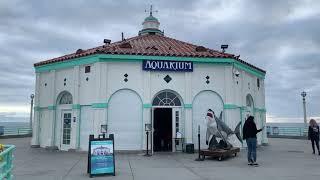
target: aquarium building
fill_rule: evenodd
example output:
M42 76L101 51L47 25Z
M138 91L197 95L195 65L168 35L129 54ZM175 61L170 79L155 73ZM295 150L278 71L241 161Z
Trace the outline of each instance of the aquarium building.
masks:
M223 120L232 130L239 122L243 124L247 115L254 115L258 128L264 126L266 122L265 97L264 81L266 72L259 68L240 59L235 55L178 40L165 36L164 32L159 30L159 21L151 13L143 22L143 27L135 37L128 38L115 42L105 39L101 46L85 50L79 49L73 53L34 64L36 76L35 99L35 112L33 122L33 135L31 144L33 147L56 148L63 150L76 150L87 151L89 134L98 135L106 131L115 135L115 150L146 150L146 125L151 128L149 140L149 147L154 151L176 151L177 140L184 144L193 143L197 148L197 140L198 126L200 126L201 146L205 148L205 135L206 129L205 118L207 110L212 109L218 115L222 113ZM267 143L266 131L258 135L258 144Z

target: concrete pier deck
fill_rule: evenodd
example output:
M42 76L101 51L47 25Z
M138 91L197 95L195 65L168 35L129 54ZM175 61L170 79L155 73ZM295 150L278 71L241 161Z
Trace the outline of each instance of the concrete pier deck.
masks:
M151 157L146 157L141 154L116 154L116 177L108 176L92 178L93 179L137 180L200 180L230 180L234 179L241 180L255 179L264 180L300 180L302 179L311 180L320 178L320 156L312 154L311 143L306 140L284 139L269 139L269 146L260 147L258 150L258 157L259 167L248 166L246 159L246 149L242 150L237 157L221 161L210 159L200 162L194 160L198 154L172 153L158 153ZM15 139L0 139L0 143L16 145L14 165L14 175L16 180L79 180L90 179L86 172L87 154L78 152L62 152L58 151L54 152L39 148L36 149L30 148L30 138L17 138Z

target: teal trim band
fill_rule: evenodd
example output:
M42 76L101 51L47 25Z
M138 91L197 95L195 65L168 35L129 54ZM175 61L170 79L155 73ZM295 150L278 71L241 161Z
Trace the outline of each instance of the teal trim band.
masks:
M264 79L265 73L249 66L231 58L211 58L191 57L187 57L165 56L154 56L132 55L123 55L101 54L97 54L89 56L77 58L65 61L47 64L35 67L35 70L37 73L42 72L46 72L52 70L60 69L64 68L68 68L79 65L97 63L95 62L118 61L137 61L139 62L143 60L164 60L185 61L191 61L197 63L203 63L224 64L228 65L234 64L238 68L254 75L260 78Z
M150 104L143 104L143 108L151 108L153 106Z
M72 109L80 109L81 105L80 107L80 104L73 104L72 107Z
M249 73L253 75L263 79L265 78L265 74L255 69L250 67L250 66L245 65L237 61L234 62L235 67L236 67Z
M90 106L92 105L80 105L80 107Z
M39 111L43 110L47 110L49 108L47 107L39 107Z
M266 112L266 109L264 108L254 108L254 111L259 112Z
M35 68L36 72L47 72L51 70L61 69L66 68L70 68L78 65L89 64L94 63L99 61L98 55L93 55L89 56L77 58L70 60L48 64L36 67Z
M240 108L242 107L232 104L224 104L224 109L235 109Z
M166 56L152 56L132 55L115 55L109 54L111 55L103 54L99 56L100 60L99 59L100 62L111 61L133 61L137 61L139 62L143 60L164 60L183 61L188 61L204 63L227 63L231 64L231 63L235 62L235 60L230 58L211 58L191 57L186 57Z
M245 106L243 106L239 108L243 111L246 111L247 109L247 107Z
M108 106L108 104L106 103L94 103L90 106L93 108L107 108Z
M186 104L185 103L184 108L192 108L192 104Z
M56 108L56 106L54 105L50 106L48 106L48 110L55 110Z
M139 31L139 35L144 34L151 32L153 32L157 34L163 35L163 32L157 29L146 29Z
M34 111L40 111L41 108L38 106L34 106Z

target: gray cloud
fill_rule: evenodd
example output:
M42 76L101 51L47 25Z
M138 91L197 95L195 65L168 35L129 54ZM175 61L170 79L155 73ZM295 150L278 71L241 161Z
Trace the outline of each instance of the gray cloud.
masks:
M266 108L270 116L287 117L301 117L302 113L300 92L305 89L308 93L308 115L320 117L320 95L320 55L319 51L320 47L319 25L320 15L320 3L315 0L261 1L249 0L241 1L227 0L221 1L217 0L181 1L157 1L154 5L159 12L154 14L161 21L161 26L167 36L216 49L222 44L226 43L230 45L228 52L241 55L241 59L267 70L266 83ZM136 36L146 15L143 10L148 8L148 2L138 1L107 1L103 0L89 1L80 0L58 1L37 1L5 0L0 2L0 93L0 104L26 104L30 95L34 90L34 74L33 63L73 52L80 48L86 49L100 45L105 37L115 41L119 40L123 31L126 37Z

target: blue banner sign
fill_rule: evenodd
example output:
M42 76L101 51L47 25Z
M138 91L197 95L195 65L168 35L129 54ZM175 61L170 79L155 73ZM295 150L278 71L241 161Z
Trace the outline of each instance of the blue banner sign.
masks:
M105 174L114 174L115 171L114 164L113 140L92 140L90 144L90 154L91 152L90 159L90 165L91 171L90 171L92 175Z
M177 61L159 60L143 60L143 70L150 71L174 71L179 72L177 71L188 72L193 72L193 62L187 61Z

